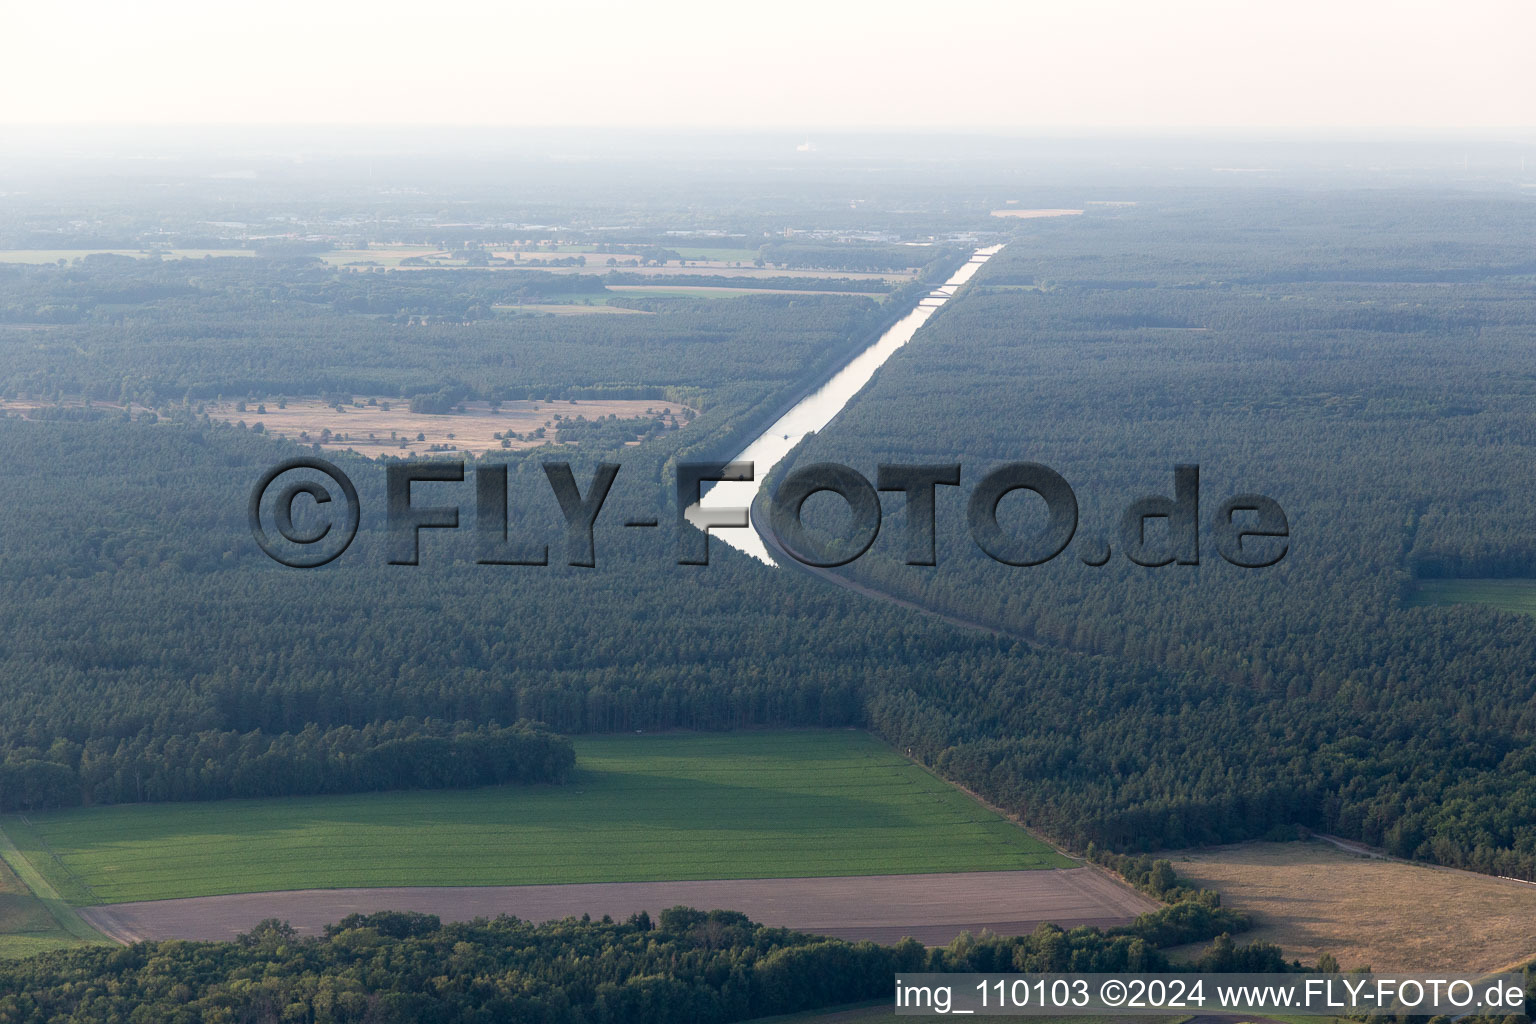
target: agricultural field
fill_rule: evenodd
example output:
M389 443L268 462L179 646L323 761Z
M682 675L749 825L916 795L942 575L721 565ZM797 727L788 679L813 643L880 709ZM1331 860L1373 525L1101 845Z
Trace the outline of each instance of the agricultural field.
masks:
M276 402L248 402L243 412L234 400L206 403L205 410L215 420L261 427L266 434L318 445L326 451L351 451L367 456L398 456L528 449L555 442L561 420L584 417L590 422L612 415L641 429L660 417L683 428L688 407L659 399L587 399L548 401L506 401L493 411L487 402L465 402L462 414L411 413L407 399L376 397L356 399L341 412L317 398L291 398L280 408ZM52 406L83 407L79 400L54 403L28 399L0 400L0 418L8 414L27 417ZM112 403L94 402L93 409L130 411ZM145 407L134 405L131 412L142 413Z
M765 925L850 940L893 944L909 936L927 945L944 946L966 932L1026 936L1048 921L1067 929L1082 925L1105 928L1127 925L1161 905L1093 867L1054 870L988 871L912 874L483 886L414 886L283 890L107 904L80 908L78 914L103 933L124 942L165 939L230 940L273 917L287 921L301 934L316 934L349 914L387 910L431 914L450 922L505 915L536 922L586 916L623 920L643 911L655 917L670 907L729 908Z
M685 406L659 399L607 399L547 401L507 401L493 411L486 402L465 402L463 413L444 414L412 413L406 400L385 398L361 399L362 405L343 406L343 413L315 398L287 400L285 409L267 402L263 413L251 402L243 413L230 401L208 404L207 411L216 420L262 424L267 433L286 438L321 444L325 450L351 450L367 456L467 452L478 454L493 450L534 448L554 440L559 417L571 419L581 416L590 421L612 415L621 420L653 419L659 416L684 424ZM532 436L542 429L546 437Z
M1257 843L1168 854L1177 873L1192 884L1220 891L1225 905L1253 915L1255 926L1242 940L1278 943L1287 957L1313 964L1321 953L1331 953L1346 970L1368 965L1380 971L1491 971L1523 965L1536 956L1536 885L1451 869L1346 851L1319 841L1299 843Z
M769 878L1070 868L1074 863L861 731L816 731L577 738L577 777L564 787L500 787L466 791L398 792L349 796L85 808L7 817L0 823L44 877L64 898L77 905L270 890L338 887L499 885L735 878Z
M1428 579L1419 581L1404 603L1410 606L1424 606L1462 604L1482 604L1505 611L1536 615L1536 580L1509 578L1476 579L1470 578L1452 579Z
M315 254L324 262L332 266L365 265L374 265L385 268L399 267L401 260L414 257L448 259L449 251L434 246L418 245L391 245L381 244L362 249L341 249Z
M0 959L18 958L47 951L103 941L102 937L81 919L33 869L29 860L4 834L0 834Z

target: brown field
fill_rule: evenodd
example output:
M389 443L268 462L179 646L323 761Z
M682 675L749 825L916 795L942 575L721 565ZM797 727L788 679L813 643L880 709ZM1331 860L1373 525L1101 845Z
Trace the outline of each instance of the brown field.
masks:
M244 414L237 411L233 402L209 403L206 410L214 418L232 422L261 423L269 434L294 439L307 432L306 443L320 443L326 450L351 450L363 455L448 454L461 451L482 452L502 449L501 441L492 435L509 431L525 435L543 426L553 438L555 414L569 418L584 416L590 420L612 414L624 419L642 416L648 411L683 417L684 405L659 399L643 400L509 401L493 413L485 402L466 402L464 414L439 415L411 413L407 400L379 398L380 405L348 406L341 413L317 399L289 399L286 409L279 409L274 401L266 403L266 413L259 413L255 403L248 403ZM532 448L547 442L539 440L511 440L510 449ZM432 452L432 445L451 445L451 449ZM332 440L320 440L324 429L331 430ZM416 440L417 434L425 434L425 440ZM392 407L386 411L381 406L386 402Z
M150 938L228 939L271 916L286 919L302 932L313 933L350 913L395 909L436 914L449 921L510 913L526 920L541 921L585 914L623 918L643 910L653 913L676 905L737 910L762 923L859 940L891 943L909 935L929 944L945 944L963 931L1026 934L1047 920L1069 927L1085 923L1104 927L1125 924L1158 904L1093 868L909 875L508 886L419 887L285 891L109 904L79 911L92 925L121 942Z
M390 410L365 404L361 407L347 406L342 413L314 398L289 398L286 409L279 409L274 401L266 403L266 413L257 412L258 403L248 403L246 413L238 412L233 401L206 403L205 409L213 419L234 423L244 421L249 428L259 422L272 435L321 445L324 450L350 450L366 456L482 452L502 449L502 442L493 435L509 431L526 435L543 425L552 441L555 413L568 418L583 416L590 420L612 414L622 419L636 418L649 412L676 416L682 426L685 405L658 399L644 400L508 401L494 413L485 402L466 402L464 414L438 415L410 413L408 400L380 397L377 401L390 404ZM34 399L0 400L0 415L28 413L55 404ZM546 440L511 440L508 449L536 448ZM93 401L93 408L121 410L122 406ZM76 407L85 404L79 400L67 400L61 404ZM321 441L322 430L330 429L332 438ZM146 408L135 405L132 410L136 415ZM450 445L434 452L432 445ZM415 440L418 433L426 435L424 440Z
M1081 209L1033 209L1010 208L991 211L991 215L995 217L1030 219L1080 215L1085 211Z
M1279 944L1287 957L1313 964L1320 953L1332 953L1346 970L1368 965L1380 971L1492 971L1536 958L1536 886L1467 872L1350 853L1318 841L1300 843L1259 843L1167 854L1179 875L1198 885L1220 891L1224 905L1252 914L1258 927L1237 937L1239 942L1260 940Z

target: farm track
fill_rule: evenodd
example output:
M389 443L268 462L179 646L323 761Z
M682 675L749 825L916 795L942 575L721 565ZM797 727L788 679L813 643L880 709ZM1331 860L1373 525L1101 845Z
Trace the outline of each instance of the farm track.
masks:
M99 930L121 942L160 939L228 940L268 917L287 920L302 933L312 934L347 915L384 910L418 911L454 921L507 914L536 922L586 914L621 919L643 910L654 915L672 905L738 910L758 922L849 939L891 943L909 935L929 945L946 943L965 930L1025 935L1042 923L1110 927L1125 924L1159 904L1090 869L1071 869L905 875L516 886L297 890L111 904L81 909L80 914Z

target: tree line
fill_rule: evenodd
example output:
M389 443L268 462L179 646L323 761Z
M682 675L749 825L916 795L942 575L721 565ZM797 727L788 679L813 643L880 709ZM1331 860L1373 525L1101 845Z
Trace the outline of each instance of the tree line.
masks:
M570 740L523 721L511 726L404 719L322 729L313 724L296 733L206 731L190 734L157 735L147 730L119 740L101 736L82 743L57 738L46 750L24 745L8 746L0 763L0 811L26 811L83 805L270 797L425 788L464 788L511 783L564 783L574 770L575 756Z

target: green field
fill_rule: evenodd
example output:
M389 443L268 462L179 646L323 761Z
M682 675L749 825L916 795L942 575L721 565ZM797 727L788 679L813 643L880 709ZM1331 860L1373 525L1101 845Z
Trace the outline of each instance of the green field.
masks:
M0 832L0 959L23 957L55 949L108 941L86 924L34 869L29 861L4 834Z
M565 787L521 787L79 809L5 818L0 824L49 883L70 902L82 904L282 889L367 886L508 884L837 875L1068 867L1072 862L864 733L852 730L577 738L576 779Z
M1484 579L1443 579L1421 580L1405 602L1410 606L1461 604L1484 604L1501 610L1536 615L1536 579L1488 578Z

